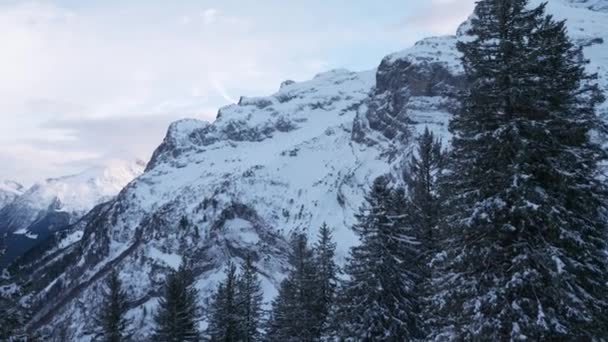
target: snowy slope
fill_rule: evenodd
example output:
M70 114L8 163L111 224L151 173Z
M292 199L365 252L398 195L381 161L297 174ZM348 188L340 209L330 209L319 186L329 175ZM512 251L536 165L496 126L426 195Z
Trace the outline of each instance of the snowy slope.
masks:
M597 12L608 12L608 3L604 0L566 0L566 2L577 7L581 7L583 8L590 9ZM556 13L558 11L553 10L553 13Z
M21 265L21 282L36 280L22 299L38 313L28 326L52 335L65 327L74 339L89 340L87 333L92 326L91 313L100 301L100 282L112 267L118 268L132 298L130 314L139 330L137 338L148 340L159 289L168 270L176 267L185 255L193 262L202 306L220 278L228 261L237 261L252 253L260 268L268 301L274 294L286 267L286 240L292 231L306 231L312 238L323 221L334 229L340 259L356 241L350 229L354 216L373 177L389 172L396 183L400 181L404 163L419 132L428 126L448 142L447 124L457 105L453 96L463 86L462 69L455 46L462 33L458 35L425 39L409 49L385 57L376 70L357 73L335 69L306 82L284 82L276 93L267 97L243 98L236 104L220 109L216 121L209 123L193 120L182 120L171 125L163 142L157 149L143 174L121 191L114 201L98 206L53 242L43 254L44 258ZM602 10L605 1L553 0L548 9L559 18L568 18L570 31L591 59L590 69L599 73L601 85L608 93L607 52L608 13Z
M24 188L21 184L13 181L0 181L0 209L12 202L16 198L22 194L23 194Z
M15 196L11 202L0 210L0 268L4 267L12 260L37 244L53 232L63 228L79 219L96 205L109 200L114 196L130 181L143 172L145 165L141 162L128 162L116 160L111 162L106 165L89 169L79 174L46 180L34 185L26 191Z
M14 232L26 228L49 211L59 211L67 213L76 218L80 217L96 205L113 197L129 182L143 171L144 165L140 162L131 163L116 160L107 165L91 168L79 174L49 179L34 185L26 191L21 193L12 203L0 212L0 232L10 231Z

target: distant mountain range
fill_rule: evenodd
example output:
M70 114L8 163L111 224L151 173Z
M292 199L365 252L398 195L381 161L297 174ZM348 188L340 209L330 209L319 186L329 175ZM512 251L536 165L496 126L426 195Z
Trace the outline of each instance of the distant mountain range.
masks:
M146 164L142 162L127 162L116 160L105 165L91 168L79 174L50 179L35 184L26 190L19 183L7 181L0 184L0 251L0 268L7 266L11 261L42 241L52 233L62 229L73 223L79 219L96 205L109 200L114 196L129 182L142 173Z

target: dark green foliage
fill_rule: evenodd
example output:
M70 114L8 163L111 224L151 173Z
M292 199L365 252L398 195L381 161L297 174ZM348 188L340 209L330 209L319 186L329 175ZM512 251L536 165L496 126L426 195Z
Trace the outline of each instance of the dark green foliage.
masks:
M260 324L262 317L262 307L263 293L252 258L248 256L242 266L240 275L238 275L235 264L229 264L226 273L226 279L219 284L210 307L209 324L207 332L212 341L233 341L244 342L261 341Z
M272 302L272 309L267 328L267 341L315 341L319 333L320 317L316 315L320 298L317 289L318 285L317 280L318 279L313 250L308 246L307 237L303 234L297 234L291 239L292 253L290 260L292 268L287 277L281 284L278 297Z
M263 292L260 281L257 274L257 270L250 255L249 254L241 268L241 274L237 286L237 304L239 320L239 341L248 342L261 341L260 326L263 313L262 310Z
M604 130L593 110L601 96L591 77L585 74L581 52L568 40L563 22L556 22L544 15L544 5L530 10L524 0L483 0L478 3L469 33L475 38L459 44L468 80L468 92L463 96L462 109L455 116L450 127L454 135L449 171L443 180L449 212L445 220L446 247L441 272L434 281L440 289L434 299L436 314L439 318L437 329L428 337L439 339L449 336L458 340L589 340L608 336L608 305L606 295L608 272L606 256L606 187L597 180L598 162L604 155L602 150L590 140L591 130Z
M190 225L188 218L186 216L182 216L179 222L179 225L182 230L187 230Z
M332 309L335 303L338 267L335 262L335 256L336 244L333 240L332 233L329 227L324 223L320 228L317 241L314 247L314 253L315 265L317 269L316 296L318 297L316 311L314 315L318 319L316 336L321 337L327 334L331 323L329 319Z
M338 267L336 266L334 258L336 245L333 240L330 228L324 223L320 228L317 242L312 249L308 246L306 235L302 234L294 235L291 242L292 248L292 253L290 261L292 268L287 277L281 284L277 298L273 301L271 314L267 326L267 341L318 341L328 336L333 323L329 320L335 303Z
M125 316L129 308L127 294L122 288L122 284L117 271L113 269L106 281L104 293L104 297L96 317L97 329L96 340L100 341L115 342L128 341L131 336L129 329L130 322Z
M235 265L230 263L226 271L226 277L225 281L219 284L209 311L209 324L207 333L211 337L211 341L218 341L235 342L240 341L239 327L240 325L238 305L237 290L238 282L237 269Z
M406 181L409 191L408 212L409 220L415 227L419 239L423 242L427 251L431 251L436 240L435 231L440 218L440 214L441 206L439 196L439 192L437 179L442 170L445 158L441 150L441 142L437 140L432 132L425 128L424 132L419 138L416 153L411 159L408 165L408 173L406 176Z
M359 235L361 244L353 248L345 270L349 278L342 286L337 311L338 337L345 339L369 341L399 341L413 339L418 335L418 306L415 290L419 277L417 269L419 244L415 238L413 228L404 221L406 204L403 190L391 190L387 177L379 177L374 183L364 205L357 216L357 222L353 229Z
M0 297L0 341L7 341L11 338L16 338L23 335L22 327L26 322L26 316L21 308L15 304L7 301Z
M442 211L438 185L438 178L442 173L445 157L441 149L441 142L435 138L432 132L425 128L424 133L419 137L415 155L413 155L408 165L408 172L406 176L406 181L409 191L409 197L406 202L404 223L413 228L414 234L420 244L417 249L416 262L410 264L409 272L418 274L415 293L419 300L419 306L416 312L420 318L421 322L420 330L427 330L434 325L435 318L431 309L431 301L435 291L432 281L435 269L432 265L433 258L440 250L437 233Z
M197 325L199 316L197 308L197 291L193 286L194 278L191 269L183 262L178 270L168 275L159 304L158 310L155 315L156 326L153 340L161 342L177 342L200 341Z

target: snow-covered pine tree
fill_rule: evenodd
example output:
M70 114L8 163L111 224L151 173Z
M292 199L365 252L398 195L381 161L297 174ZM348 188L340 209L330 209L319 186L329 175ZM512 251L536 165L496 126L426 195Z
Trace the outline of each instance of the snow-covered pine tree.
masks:
M444 273L434 281L441 287L434 299L437 316L442 318L429 338L439 340L592 340L608 337L608 327L606 237L606 187L597 181L598 161L605 156L601 149L589 139L593 129L602 129L593 109L600 97L598 90L584 70L580 51L569 41L563 24L545 16L543 6L528 10L526 0L483 0L478 2L469 33L473 38L459 44L468 80L468 92L463 96L462 108L454 117L450 127L454 135L448 175L444 179L449 214L445 219L446 245Z
M272 302L272 311L267 326L267 341L281 341L304 342L315 341L318 337L317 323L319 318L315 316L315 310L319 299L317 289L317 272L314 262L314 254L308 243L305 234L295 234L291 239L292 252L289 260L292 268L287 277L281 284L277 298Z
M296 310L299 310L299 304L297 300L297 291L295 282L291 279L287 278L281 282L278 295L272 302L272 308L267 322L266 323L266 340L270 342L290 341L297 334L293 319L295 315Z
M159 306L154 318L156 323L155 332L153 338L154 341L163 342L185 342L200 341L200 337L197 328L197 324L199 316L197 306L197 290L193 287L194 279L192 271L186 262L182 262L178 270L168 274L161 298L159 300Z
M258 277L257 270L250 255L248 255L241 267L241 275L237 284L237 299L238 319L239 341L244 342L250 342L261 341L260 326L261 320L263 316L262 306L263 298L263 292L260 281Z
M405 210L404 224L410 225L413 229L416 237L420 244L417 250L418 254L418 270L420 275L418 279L416 292L420 299L420 307L418 312L422 322L421 329L434 324L435 317L429 309L434 290L432 282L434 270L432 266L432 260L439 251L437 245L438 238L436 234L441 216L441 205L438 186L438 178L442 171L445 158L441 145L441 141L434 136L433 132L426 127L423 133L418 139L416 150L409 162L405 178L409 191L409 196Z
M341 286L336 317L339 328L337 334L339 339L357 341L406 341L418 337L418 299L414 289L418 279L418 243L415 238L413 229L404 222L405 196L403 190L391 190L387 177L382 176L375 180L363 206L357 216L357 222L352 229L359 235L361 244L353 248L344 272L350 277Z
M226 269L226 279L219 284L211 305L209 309L209 322L207 333L212 341L221 342L219 341L234 342L240 341L239 327L241 323L239 318L239 312L237 302L237 294L238 278L236 266L231 262Z
M317 288L317 296L318 298L315 316L317 319L317 330L316 335L320 337L325 336L329 327L329 316L335 303L338 267L334 261L335 256L336 244L333 240L332 233L327 224L323 223L319 230L317 242L314 247L314 255L316 267L318 271Z
M416 149L416 153L412 156L408 165L408 172L405 176L409 191L409 198L408 215L410 215L410 220L414 225L421 243L423 243L426 250L431 252L435 240L434 233L440 218L440 205L438 185L437 179L441 172L445 158L441 149L441 141L435 138L434 134L426 127L424 133L419 137Z
M97 329L97 333L95 339L99 341L115 342L128 341L131 337L131 332L129 328L131 321L125 317L129 308L127 294L122 287L122 283L119 277L119 274L114 268L106 280L104 292L104 298L96 317Z

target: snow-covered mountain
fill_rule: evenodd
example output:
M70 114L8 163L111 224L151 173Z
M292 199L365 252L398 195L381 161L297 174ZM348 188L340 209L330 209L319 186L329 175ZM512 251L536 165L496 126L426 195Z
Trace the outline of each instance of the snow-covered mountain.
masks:
M177 267L183 255L193 261L202 306L222 275L226 264L252 253L263 276L266 299L273 297L286 265L286 239L292 231L306 231L312 238L323 221L335 230L340 259L356 241L350 228L365 191L376 176L389 173L395 182L400 182L406 160L418 133L427 126L449 142L447 123L457 104L453 96L463 85L463 72L455 45L464 35L465 23L457 35L424 39L411 48L385 57L377 69L363 72L336 70L321 74L306 82L285 81L275 94L265 97L241 98L240 103L219 109L216 121L211 124L196 120L182 120L171 125L163 142L157 149L143 174L124 188L114 200L98 206L64 232L55 236L45 247L27 256L11 282L28 283L28 290L21 289L22 303L30 304L35 313L28 329L40 329L50 336L66 330L72 339L87 340L93 324L91 314L100 302L100 282L112 267L117 267L132 299L130 314L138 331L137 338L148 340L159 289L168 270ZM568 19L569 32L591 60L588 70L599 73L601 87L608 93L608 14L605 1L552 0L547 9L559 19ZM608 105L602 105L602 115L608 115Z
M4 180L6 181L0 181L0 210L5 206L10 203L14 200L19 196L23 194L24 189L23 185L13 181Z
M114 160L105 165L91 168L79 174L49 179L34 185L25 192L21 187L19 191L13 191L15 195L9 203L0 209L0 264L0 268L7 265L11 260L36 244L54 231L64 228L79 219L96 205L109 200L114 196L129 182L142 173L145 166L144 162L127 162L119 160Z
M604 0L570 0L570 4L571 3L579 7L582 7L590 9L595 11L602 12L608 12L608 3Z

